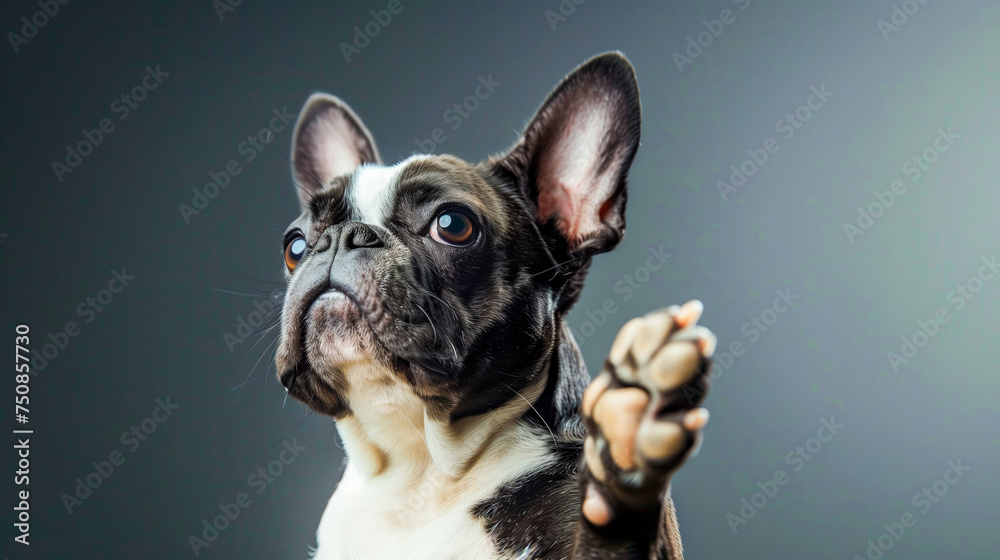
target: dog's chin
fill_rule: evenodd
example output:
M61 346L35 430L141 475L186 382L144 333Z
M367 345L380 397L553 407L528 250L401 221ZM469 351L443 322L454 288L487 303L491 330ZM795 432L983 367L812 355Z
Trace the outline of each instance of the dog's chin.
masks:
M314 411L338 419L349 411L344 395L345 391L342 387L339 387L335 377L319 374L308 365L303 364L281 375L280 381L286 388L288 395L306 405Z
M362 359L367 352L371 350L372 333L356 303L350 298L339 292L328 292L320 297L312 304L306 317L305 325L307 354L317 367L338 367L341 363Z
M384 352L379 349L372 330L365 320L357 304L349 297L338 291L330 291L319 296L310 306L305 316L304 360L295 367L281 375L281 382L288 390L289 395L318 412L337 418L348 412L348 393L351 385L369 382L369 372L385 370L379 365L386 361L380 357Z

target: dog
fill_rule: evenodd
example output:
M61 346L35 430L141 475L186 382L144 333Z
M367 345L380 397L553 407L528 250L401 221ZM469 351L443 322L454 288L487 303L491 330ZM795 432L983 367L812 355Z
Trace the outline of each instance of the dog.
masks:
M641 113L635 70L621 53L606 53L585 62L555 87L509 151L474 165L449 155L414 155L394 165L384 166L372 136L357 115L337 97L314 93L304 105L294 131L291 162L302 211L284 232L283 251L287 286L275 359L278 378L291 396L334 420L349 460L319 524L315 557L322 560L573 559L682 559L682 548L669 486L671 477L698 446L708 411L698 407L706 394L715 336L697 323L703 306L696 300L630 320L618 333L601 372L592 381L564 317L578 299L593 256L616 247L625 233L626 178L639 145Z

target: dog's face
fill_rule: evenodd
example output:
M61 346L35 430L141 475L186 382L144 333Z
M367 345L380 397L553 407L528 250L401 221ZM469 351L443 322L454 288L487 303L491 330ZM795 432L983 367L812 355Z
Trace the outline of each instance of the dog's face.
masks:
M578 68L549 96L514 147L505 155L474 165L450 156L414 156L392 167L383 166L370 134L352 110L332 96L312 95L301 112L293 139L293 169L303 213L286 229L283 248L288 284L276 361L279 378L292 395L315 410L338 418L351 414L352 385L402 381L412 389L432 417L450 421L490 411L548 375L564 312L576 301L591 257L616 245L624 233L625 179L639 142L640 116L638 93L632 68L620 54L601 55Z

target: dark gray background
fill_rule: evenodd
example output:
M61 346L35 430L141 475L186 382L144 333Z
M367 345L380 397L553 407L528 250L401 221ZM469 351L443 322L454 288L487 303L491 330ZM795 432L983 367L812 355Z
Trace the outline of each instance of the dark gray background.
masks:
M274 107L296 112L309 94L320 89L342 96L364 118L388 162L407 157L437 126L449 137L437 150L476 160L505 148L559 78L585 59L602 51L621 49L636 66L644 110L643 142L631 174L627 238L617 251L597 258L582 300L569 319L576 331L610 298L618 310L582 344L590 369L598 367L618 327L632 316L698 297L723 349L740 341L746 351L718 376L707 405L713 413L703 450L676 478L675 492L688 557L852 559L909 510L917 521L884 557L974 559L998 558L996 462L1000 459L997 347L1000 280L990 281L959 311L946 296L998 251L997 132L1000 121L1000 7L993 1L927 2L886 40L878 27L894 10L889 0L817 3L751 0L745 11L732 2L585 2L553 29L545 15L557 2L410 2L350 64L338 48L388 2L243 2L220 21L210 0L154 6L141 2L69 3L15 54L5 41L0 219L4 334L11 348L16 323L30 323L36 352L70 319L81 323L81 332L32 382L31 549L12 543L13 487L7 483L4 551L12 558L193 558L187 538L247 486L247 477L277 457L283 437L296 438L304 451L253 503L201 556L207 558L306 558L320 515L341 471L341 453L331 420L306 414L267 373L270 336L227 349L222 336L281 283L280 235L298 210L286 161L290 130L286 129L188 225L177 208L237 154L237 144L267 125ZM119 434L148 417L159 397L181 405L71 516L60 499L113 450L124 450ZM117 128L60 183L50 165L107 116ZM772 136L781 146L746 184L724 202L715 184ZM849 241L842 227L899 177L909 187L865 234ZM886 357L941 307L951 320L897 372ZM109 108L113 100L140 83L146 66L159 64L170 75L122 122ZM89 324L83 324L76 305L99 292L120 266L137 278ZM728 7L736 19L680 72L672 55ZM791 480L734 534L727 519L781 468ZM916 183L901 170L907 159L933 145L939 126L961 136ZM627 302L614 286L660 245L673 256ZM503 84L454 132L441 113L474 92L479 75ZM822 84L834 95L787 141L774 126ZM832 417L845 427L798 473L784 459ZM970 470L925 514L910 501L959 458ZM754 343L742 325L770 307L776 288L801 297ZM6 35L39 9L33 1L4 2L0 26ZM14 426L12 399L4 398L4 422ZM242 383L263 355L237 402L231 389ZM3 394L13 394L13 375L4 375Z

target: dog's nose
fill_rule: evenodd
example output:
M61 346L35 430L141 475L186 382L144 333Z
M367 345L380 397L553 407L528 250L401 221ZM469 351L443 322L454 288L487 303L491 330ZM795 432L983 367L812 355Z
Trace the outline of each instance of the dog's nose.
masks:
M354 222L346 225L341 235L342 248L347 251L360 248L372 248L381 247L384 245L382 240L376 231L370 226L364 223L358 222Z

